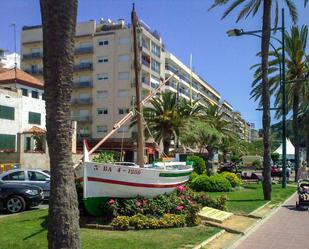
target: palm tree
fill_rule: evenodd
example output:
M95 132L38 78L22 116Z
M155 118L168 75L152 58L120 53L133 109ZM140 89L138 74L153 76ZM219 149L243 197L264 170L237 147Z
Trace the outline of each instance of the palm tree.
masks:
M152 133L147 135L152 135L157 143L163 142L163 151L165 155L169 155L169 150L171 145L171 141L178 137L180 130L184 124L184 120L185 118L198 116L202 108L196 101L191 104L187 101L183 100L177 101L177 94L172 92L168 91L160 94L160 97L153 98L150 102L150 106L144 107L143 111L143 115L146 123L146 133L150 131ZM135 117L130 125L133 126L137 123Z
M80 248L79 226L79 214L74 177L71 147L72 136L71 132L70 104L72 88L74 56L74 41L76 24L77 6L77 0L40 0L43 30L43 49L44 55L43 59L44 71L44 94L46 105L46 115L47 141L49 149L51 176L51 193L49 201L48 230L48 246L50 249L71 248L77 249Z
M308 58L306 55L306 48L308 32L307 26L303 25L300 29L297 25L292 27L290 33L286 32L284 37L286 45L286 63L287 67L286 76L287 80L294 83L287 84L287 94L288 109L293 111L293 140L295 148L295 155L296 171L297 171L299 164L300 137L299 128L299 117L300 104L305 101L308 84L304 84L301 80L305 78L309 71L308 64ZM268 64L274 66L269 69L269 71L271 86L271 92L275 93L276 98L275 105L281 108L282 102L282 94L280 90L280 73L278 69L275 65L280 65L282 56L280 54ZM261 85L260 76L260 68L258 68L255 74L256 77L253 83L252 97L258 100L261 96L260 89ZM281 116L282 112L278 110L277 117Z
M250 15L255 16L260 8L263 8L262 27L261 56L262 78L262 95L263 117L263 143L264 147L263 160L263 192L265 200L271 200L271 169L270 165L271 159L270 155L271 151L270 140L270 96L268 76L268 66L269 48L271 29L271 18L272 6L275 5L275 27L277 27L278 19L278 11L279 7L278 0L263 0L265 1L257 0L215 0L212 8L216 6L225 5L231 2L231 4L224 13L222 19L229 15L236 7L243 6L237 17L237 22L242 19L246 18ZM297 21L297 13L295 5L291 0L284 0L288 8L293 21ZM305 4L308 2L305 0Z

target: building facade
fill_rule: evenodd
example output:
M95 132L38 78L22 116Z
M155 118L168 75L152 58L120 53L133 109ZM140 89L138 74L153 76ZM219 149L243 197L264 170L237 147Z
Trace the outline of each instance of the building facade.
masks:
M110 20L97 22L93 20L77 24L75 42L74 89L72 95L72 119L77 121L77 133L79 140L84 137L89 138L91 143L105 136L107 132L112 130L114 124L120 120L133 106L135 94L135 83L133 67L133 37L131 25L125 23L122 18L115 22ZM139 56L141 70L140 77L142 88L142 99L159 85L161 79L166 79L177 70L179 70L162 90L179 92L179 96L188 100L191 96L190 83L192 79L192 99L198 99L201 104L205 106L211 104L220 105L221 95L196 73L191 73L189 68L165 49L162 40L157 32L153 31L141 20L138 32ZM37 26L23 27L21 38L22 50L22 69L41 80L43 76L42 51L42 26ZM102 149L131 149L126 153L128 161L133 158L134 138L135 131L127 124L119 129L107 143L103 144Z

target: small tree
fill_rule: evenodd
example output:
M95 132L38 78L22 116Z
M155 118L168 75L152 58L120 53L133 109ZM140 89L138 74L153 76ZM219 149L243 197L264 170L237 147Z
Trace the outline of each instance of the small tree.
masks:
M239 164L241 161L241 157L239 155L235 155L235 154L231 156L231 161L236 164Z
M279 161L280 154L275 152L271 154L271 158L274 164L277 164Z
M193 162L194 173L195 171L198 174L203 174L205 172L206 166L204 159L202 157L196 156L192 155L194 156L190 156L186 159L189 161Z

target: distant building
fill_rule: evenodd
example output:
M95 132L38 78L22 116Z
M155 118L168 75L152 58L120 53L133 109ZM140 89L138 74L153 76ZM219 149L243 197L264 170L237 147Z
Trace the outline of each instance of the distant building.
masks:
M15 59L16 61L16 66L19 70L20 68L20 55L16 53L7 54L4 49L0 49L0 67L6 68L10 69L15 67Z

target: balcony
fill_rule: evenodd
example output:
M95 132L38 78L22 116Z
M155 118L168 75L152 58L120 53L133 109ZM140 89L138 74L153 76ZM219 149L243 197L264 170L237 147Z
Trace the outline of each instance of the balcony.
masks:
M85 115L81 116L77 115L78 116L72 116L71 119L75 121L82 122L91 122L92 120L92 116L90 115Z
M88 105L93 103L92 98L76 98L71 100L72 105Z
M92 70L93 68L93 64L91 63L81 63L83 64L75 65L74 66L74 71L81 71Z
M73 88L77 89L80 88L92 88L93 86L93 82L91 81L83 81L81 82L73 82Z
M39 59L41 59L43 57L43 53L39 52L35 52L37 53L24 54L23 56L23 60Z
M86 54L93 53L93 48L92 46L90 47L83 47L75 48L75 55Z
M24 71L29 74L34 75L43 75L43 69L25 69Z
M149 68L150 68L150 62L143 58L142 59L142 64Z

